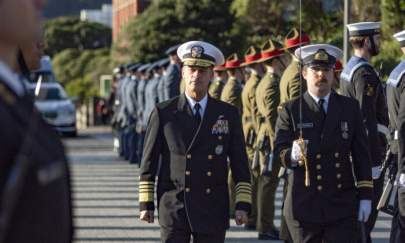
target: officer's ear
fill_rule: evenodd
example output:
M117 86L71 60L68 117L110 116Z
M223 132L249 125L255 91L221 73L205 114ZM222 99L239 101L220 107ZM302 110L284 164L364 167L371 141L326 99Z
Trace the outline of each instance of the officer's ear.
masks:
M308 67L306 66L305 65L302 69L302 75L305 80L307 79L307 75L308 69L307 71Z
M363 47L367 48L371 46L371 43L370 36L366 36L368 37L365 37L364 42L364 46Z

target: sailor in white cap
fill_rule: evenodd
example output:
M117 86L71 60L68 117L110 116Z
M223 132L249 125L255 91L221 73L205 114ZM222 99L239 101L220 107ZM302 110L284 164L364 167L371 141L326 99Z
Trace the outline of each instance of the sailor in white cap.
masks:
M183 44L179 47L177 53L183 64L182 73L185 84L185 93L165 102L157 104L150 117L146 134L143 157L141 162L139 196L141 221L153 222L155 180L161 158L157 188L157 200L162 242L189 243L192 234L194 242L224 242L226 230L229 226L229 199L227 185L228 168L230 168L236 185L235 220L238 225L246 223L251 204L251 191L250 176L240 116L236 107L208 96L208 85L213 76L213 68L224 63L223 53L216 47L208 43L200 41L191 41Z
M282 104L278 112L279 116L276 125L276 138L274 144L274 158L279 159L285 168L292 170L288 177L288 187L283 212L294 242L355 242L358 236L357 227L357 220L366 221L371 211L372 188L371 167L368 152L365 127L363 123L359 106L356 100L342 96L332 90L335 62L342 57L342 52L339 48L325 44L317 44L302 47L296 50L295 54L300 60L303 65L302 73L307 85L307 91L301 96ZM306 142L306 146L300 147L299 139Z
M390 116L390 128L392 128L393 140L391 143L390 149L396 159L398 158L399 185L398 190L398 200L396 204L398 209L394 216L392 223L391 238L390 242L397 243L402 242L405 238L405 60L403 59L395 68L390 75L387 82L387 95L388 109ZM399 42L401 50L405 55L405 30L395 34L394 38Z
M356 98L360 104L367 132L372 165L372 172L374 187L373 210L366 225L367 227L368 242L371 242L370 234L375 224L377 218L378 212L376 208L379 199L382 193L384 179L380 172L380 167L384 158L387 143L386 139L386 133L389 121L388 116L387 102L384 93L384 88L377 73L369 62L371 58L379 53L380 45L380 22L361 22L347 25L349 32L350 39L349 40L353 48L353 55L345 66L340 77L340 90L341 94L349 97Z

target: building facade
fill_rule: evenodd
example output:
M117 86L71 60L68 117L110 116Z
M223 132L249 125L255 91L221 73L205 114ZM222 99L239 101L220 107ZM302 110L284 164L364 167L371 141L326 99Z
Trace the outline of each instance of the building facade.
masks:
M101 9L87 9L81 10L80 15L80 19L83 21L88 21L97 22L103 24L112 28L112 5L110 4L103 4Z
M139 14L150 4L151 0L114 0L112 1L113 7L113 24L112 29L113 41L117 40L117 38L119 35L122 29L128 22L131 18L138 15Z

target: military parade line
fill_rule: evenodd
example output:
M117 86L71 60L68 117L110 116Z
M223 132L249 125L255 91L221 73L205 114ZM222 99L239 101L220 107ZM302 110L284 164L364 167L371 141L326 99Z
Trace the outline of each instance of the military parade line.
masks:
M394 216L390 242L405 242L404 153L405 96L403 92L405 65L403 61L394 69L386 83L382 82L369 61L378 54L380 46L380 22L361 22L347 25L354 54L343 68L342 62L343 54L339 48L326 44L311 44L310 36L293 28L281 43L272 37L259 48L250 46L242 59L235 52L225 59L221 51L212 44L201 41L192 41L169 48L166 52L167 58L148 64L129 64L115 69L116 86L113 124L115 136L114 145L120 156L140 166L139 200L142 220L153 223L155 206L158 211L162 242L189 242L191 237L196 242L223 242L230 217L249 230L257 231L259 240L283 240L287 242L371 242L370 234L374 227L380 209ZM280 180L284 180L283 214L280 230L274 224L274 197ZM405 30L394 35L405 53ZM389 179L384 189L386 173ZM158 205L154 205L156 193Z
M279 240L297 243L344 243L371 242L370 232L374 229L379 210L392 215L390 243L405 243L405 60L392 71L386 83L382 82L369 60L380 52L380 22L360 22L347 25L354 56L342 67L342 50L328 43L312 44L309 36L300 30L292 29L281 44L276 38L270 38L260 48L250 46L242 59L235 53L226 58L215 45L202 41L189 41L167 49L168 58L149 64L130 64L114 69L114 115L112 119L115 151L125 159L139 166L139 220L153 224L157 210L161 241L167 243L224 243L231 219L245 229L256 232L258 240ZM2 0L0 11L0 96L1 162L0 243L69 243L73 241L72 181L65 150L58 133L46 122L34 105L34 96L27 91L25 81L30 80L30 72L38 68L43 45L41 38L41 13L46 1ZM274 225L276 189L283 180L283 203L280 229ZM393 36L405 55L405 29Z

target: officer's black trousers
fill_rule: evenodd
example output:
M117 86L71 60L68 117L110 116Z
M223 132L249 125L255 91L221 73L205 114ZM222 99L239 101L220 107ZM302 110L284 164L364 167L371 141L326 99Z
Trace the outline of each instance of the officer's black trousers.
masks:
M358 221L354 218L348 218L342 219L332 223L323 224L299 222L286 217L287 225L292 237L294 243L356 243L359 236Z
M392 220L392 225L390 239L390 243L405 243L405 188L401 187L399 187L397 197L395 208L399 209L397 210L396 210L395 214Z
M162 243L190 243L191 235L193 238L193 243L224 243L225 239L225 230L220 230L217 232L211 234L207 234L192 232L188 221L186 216L185 209L179 211L174 223L173 222L173 226L168 227L162 226L160 227L161 237Z

